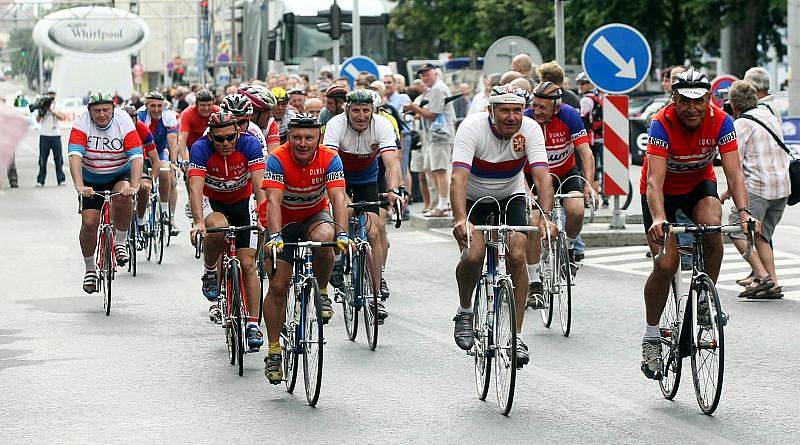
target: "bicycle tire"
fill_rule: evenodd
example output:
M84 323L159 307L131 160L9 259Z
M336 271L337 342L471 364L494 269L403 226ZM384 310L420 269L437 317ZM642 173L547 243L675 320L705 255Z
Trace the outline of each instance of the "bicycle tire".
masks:
M286 392L293 393L296 384L298 361L298 354L296 350L298 326L295 317L295 313L299 310L298 305L298 301L295 292L294 275L290 282L285 308L285 319L283 331L280 338L281 342L282 363L284 374ZM299 322L299 315L297 319Z
M364 244L363 249L359 255L361 259L360 264L361 271L359 275L361 280L360 289L364 303L364 325L370 350L376 350L378 339L378 327L380 323L378 316L378 289L375 277L373 258L371 248L368 244Z
M237 261L232 260L229 264L228 270L231 292L232 326L233 336L236 352L235 357L239 376L243 376L243 360L245 344L246 340L245 336L246 320L244 317L244 306L241 284L241 270Z
M508 279L501 279L498 285L497 298L495 302L495 319L493 327L495 356L494 363L495 383L498 407L503 415L509 415L513 404L517 366L516 319L516 304L512 285Z
M488 393L491 377L492 358L490 353L492 344L492 339L490 335L488 319L489 314L488 307L489 300L488 295L488 283L485 276L482 276L477 284L475 291L473 305L473 331L475 338L475 342L473 347L474 359L474 370L476 389L480 400L485 401Z
M322 382L324 341L323 336L323 325L320 290L316 279L312 276L306 280L304 284L303 297L305 301L303 319L304 323L303 334L303 359L304 379L306 395L309 406L315 406L318 401Z
M155 217L156 211L156 202L151 199L151 203L148 207L147 222L148 232L146 237L147 247L148 252L146 257L147 261L151 261L152 256L154 248L154 242L153 238L156 231Z
M627 210L630 205L632 201L633 195L633 187L632 183L629 178L628 183L628 194L627 194L624 202L621 207L621 210Z
M113 267L112 248L110 240L112 239L111 226L105 226L103 233L103 272L104 290L103 294L104 302L104 308L106 316L110 316L111 309L112 295Z
M558 235L557 247L558 245L558 257L557 261L558 267L558 275L559 317L563 335L568 337L571 329L571 299L572 277L571 265L566 237L563 232Z
M555 287L553 283L556 274L555 257L554 253L551 249L542 265L545 271L545 275L543 278L543 297L546 307L539 309L541 319L545 328L550 328L553 316L554 296L554 289Z
M128 255L129 253L128 271L131 272L132 276L137 277L137 240L140 235L138 232L138 227L134 218L131 224L129 231L129 238L127 243Z
M165 227L162 221L159 220L156 224L156 238L154 241L157 246L156 252L157 260L157 264L162 264L163 261L164 245Z
M343 275L343 284L340 289L335 289L340 295L345 329L347 336L350 341L355 341L358 333L359 316L358 312L359 308L354 302L356 286L355 285L359 279L359 265L358 256L355 257L349 274Z
M701 325L698 320L697 331L692 334L692 350L691 361L693 380L697 402L704 414L711 415L717 409L722 392L724 372L724 323L719 323L725 316L721 310L718 292L712 280L706 275L702 274L695 278L691 286L690 295L691 302L700 301L702 291L708 303L710 322L710 329ZM694 315L699 321L699 304L693 306ZM711 365L707 372L704 368L706 364ZM698 292L698 298L694 299L692 294ZM705 376L709 377L710 381L705 381ZM712 351L707 354L702 351ZM711 394L707 391L711 389Z
M673 278L665 307L661 317L660 328L661 332L662 352L662 378L659 383L662 394L667 400L672 400L677 393L680 385L682 366L682 358L680 354L680 332L682 321L680 317L680 297L678 287L674 277Z

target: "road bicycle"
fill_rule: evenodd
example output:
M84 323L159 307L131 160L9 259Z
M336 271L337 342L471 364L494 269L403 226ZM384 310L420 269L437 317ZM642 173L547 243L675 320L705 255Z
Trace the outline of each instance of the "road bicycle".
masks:
M106 316L110 316L112 300L112 283L115 276L117 264L116 254L114 250L115 241L114 238L114 229L111 217L111 202L113 198L121 194L121 192L113 192L108 190L101 193L94 192L92 196L104 199L100 212L100 223L98 229L97 241L95 254L97 271L99 276L99 291L102 296L102 307L105 312Z
M137 221L136 211L137 207L137 196L133 195L133 210L130 224L126 240L126 251L127 249L129 259L127 267L128 272L132 274L133 278L137 276L137 253L142 241L142 235L139 231L139 227Z
M159 192L159 182L158 175L154 175L152 179L152 186L147 210L145 230L144 234L147 245L147 260L150 261L153 257L158 264L162 264L165 239L165 235L168 235L169 218L168 209L165 211L162 207ZM169 171L169 168L161 168L161 171Z

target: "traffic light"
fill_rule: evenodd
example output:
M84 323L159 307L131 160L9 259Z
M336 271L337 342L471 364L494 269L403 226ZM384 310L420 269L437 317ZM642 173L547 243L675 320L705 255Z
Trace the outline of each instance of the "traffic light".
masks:
M334 40L338 40L341 36L342 26L341 9L338 4L335 2L330 6L329 19L330 28L329 33L330 37Z
M20 52L20 56L22 57L26 57L28 53L29 52L25 49L21 49Z
M200 1L200 15L205 19L207 19L209 15L209 4L208 0L204 0Z

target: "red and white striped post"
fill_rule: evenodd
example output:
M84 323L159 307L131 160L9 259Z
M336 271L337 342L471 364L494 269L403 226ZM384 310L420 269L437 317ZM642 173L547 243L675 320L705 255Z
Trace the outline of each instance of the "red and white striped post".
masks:
M628 114L629 98L625 95L606 95L603 101L603 139L604 143L603 158L603 182L605 195L614 197L614 206L610 228L621 229L625 227L625 218L620 209L619 196L628 194L629 174L629 121Z

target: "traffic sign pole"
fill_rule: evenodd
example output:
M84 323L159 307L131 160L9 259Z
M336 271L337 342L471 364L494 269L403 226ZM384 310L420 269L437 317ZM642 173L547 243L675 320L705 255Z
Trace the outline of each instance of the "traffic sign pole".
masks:
M605 195L614 197L614 205L610 229L625 229L625 217L620 208L620 196L628 194L628 184L630 180L628 167L629 151L629 120L628 116L629 98L625 95L606 95L603 101L603 182Z

